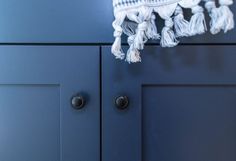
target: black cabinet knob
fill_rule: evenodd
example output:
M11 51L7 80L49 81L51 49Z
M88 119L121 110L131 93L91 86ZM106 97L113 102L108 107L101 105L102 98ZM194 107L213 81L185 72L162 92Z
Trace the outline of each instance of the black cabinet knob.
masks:
M127 109L129 104L129 100L127 96L120 96L116 98L115 103L116 107L121 110L123 110Z
M71 102L73 108L78 110L84 108L84 107L86 103L86 102L83 96L79 95L72 97Z

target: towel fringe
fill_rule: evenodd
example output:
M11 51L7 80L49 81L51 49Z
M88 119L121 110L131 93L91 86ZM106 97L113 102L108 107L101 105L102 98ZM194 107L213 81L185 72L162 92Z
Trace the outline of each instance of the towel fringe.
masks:
M224 33L228 32L228 31L233 29L234 27L234 17L232 12L229 8L229 6L233 4L233 1L231 0L220 0L219 2L221 6L219 8L220 12L222 16L219 19L219 23L223 21L221 29L225 32Z
M146 35L148 39L150 39L155 40L160 39L160 34L158 34L157 28L155 22L156 17L154 13L153 12L149 21L147 21L147 26Z
M191 36L199 34L204 34L207 29L206 25L205 18L203 11L204 11L202 7L198 5L195 6L191 8L192 10L193 16L191 17L190 24L190 32Z
M160 41L162 47L173 47L177 45L180 42L176 39L175 34L172 29L174 25L173 21L170 17L169 19L165 20L165 26L162 31L161 39L161 43Z
M163 47L172 47L176 46L180 42L176 39L182 37L187 37L199 34L204 34L207 30L203 7L200 6L200 2L203 1L205 2L205 7L209 14L211 19L210 24L210 32L213 34L217 34L222 30L226 32L234 28L234 17L232 12L229 7L229 6L233 4L233 0L219 0L220 7L216 6L215 0L179 0L181 1L163 6L143 5L135 7L125 10L115 11L115 19L113 23L114 33L115 40L112 46L111 51L117 59L125 59L129 63L134 63L141 62L140 51L144 49L144 45L150 38L155 40L160 39L160 45ZM126 56L123 51L121 45L121 37L123 33L128 35L128 43L130 47L128 50ZM157 30L156 21L156 15L154 14L158 14L161 18L165 20L165 25L162 30L160 35ZM189 22L184 17L184 13L182 8L191 8L193 14Z
M123 32L123 28L121 26L123 23L126 16L124 13L121 13L116 15L116 18L113 23L113 28L115 29L114 34L115 40L112 46L111 50L112 54L117 58L115 59L121 59L122 61L125 57L125 55L121 47L121 37Z
M145 21L143 22L138 25L137 32L135 36L134 43L134 48L139 49L137 50L142 50L144 48L144 44L147 42L148 38L146 36L145 32L146 32L148 27L148 23Z
M184 19L183 11L181 7L179 6L178 5L175 11L174 24L174 25L176 37L186 37L191 36L190 31L189 29L191 28L189 27L190 25L188 21Z
M133 47L135 46L131 45L127 52L126 60L129 64L134 63L142 62L141 61L140 52L135 48Z
M205 7L209 13L210 17L211 17L210 26L210 31L212 34L216 34L220 32L222 29L225 33L228 31L234 28L234 21L233 14L231 11L228 6L232 4L233 2L230 0L228 0L220 1L220 7L217 8L216 5L215 1L211 0L205 0Z

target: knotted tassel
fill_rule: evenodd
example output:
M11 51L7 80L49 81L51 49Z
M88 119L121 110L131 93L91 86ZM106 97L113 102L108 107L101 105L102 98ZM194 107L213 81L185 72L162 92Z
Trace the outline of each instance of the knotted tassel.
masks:
M127 52L126 60L129 64L134 63L142 62L141 61L140 52L136 49L135 49L133 45L131 45Z
M222 16L220 11L217 7L216 9L216 4L214 0L203 0L207 3L205 3L205 7L207 10L211 18L210 25L210 31L212 34L216 34L219 33L222 27L222 22L220 25L219 20L219 18Z
M114 34L115 40L112 46L111 50L112 54L117 58L115 59L122 59L120 60L124 59L125 55L121 47L121 38L123 31L122 27L121 26L124 21L125 17L125 15L123 14L117 14L116 16L116 20L112 23L114 30L115 28Z
M174 25L176 36L177 37L185 37L190 36L189 26L189 22L188 21L184 19L183 11L181 7L179 6L178 5L175 11L174 24Z
M160 34L158 34L157 29L155 22L156 16L152 13L151 17L149 21L146 22L148 22L147 26L146 35L148 39L152 39L155 40L160 39Z
M124 34L126 34L128 36L134 35L136 31L138 25L137 24L137 23L130 21L124 21L123 25L122 23L122 27Z
M172 47L176 46L179 42L176 38L174 33L172 29L174 25L173 21L170 17L169 19L166 19L165 22L165 26L162 31L161 39L160 43L162 47Z
M198 5L197 5L192 8L192 10L193 16L191 17L190 24L190 34L193 35L201 34L205 33L205 32L207 29L204 15L203 11L204 11L202 7Z
M215 3L214 0L203 0L206 2L205 5L205 6L209 13L211 18L211 20L210 24L211 28L210 30L212 34L216 34L220 32L222 29L225 33L226 32L234 28L234 21L233 14L230 10L228 6L232 4L234 2L231 0L220 0L220 5L222 5L218 8L217 8Z
M126 60L129 64L132 63L136 63L141 62L141 59L139 50L134 47L134 43L135 35L131 35L133 36L129 36L128 39L128 43L130 47L127 52L126 59Z
M137 50L142 50L144 47L144 45L147 41L148 40L145 34L145 32L147 29L148 23L145 21L143 21L143 22L139 24L137 29L133 44L134 44L134 48L139 49Z
M221 5L219 8L221 16L218 21L219 25L222 25L221 28L225 33L230 30L234 28L234 18L233 14L229 8L228 6L232 5L233 3L233 1L231 0L219 0L219 4Z

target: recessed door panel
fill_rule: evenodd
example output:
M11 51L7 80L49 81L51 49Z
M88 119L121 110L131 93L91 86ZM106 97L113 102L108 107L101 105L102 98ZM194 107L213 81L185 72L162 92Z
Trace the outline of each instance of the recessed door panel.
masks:
M12 85L0 85L0 127L1 131L0 140L0 155L2 160L9 161L21 160L30 161L30 160L37 161L43 160L44 161L55 161L60 160L60 113L60 86L55 84L41 85Z
M216 160L214 161L227 160L232 161L236 160L235 150L236 148L236 116L235 98L236 94L236 86L213 86L209 85L199 86L178 85L174 86L168 85L160 86L156 85L148 86L142 86L142 153L143 155L142 160L157 161L161 161L163 160L170 161L174 160L179 161L185 161Z

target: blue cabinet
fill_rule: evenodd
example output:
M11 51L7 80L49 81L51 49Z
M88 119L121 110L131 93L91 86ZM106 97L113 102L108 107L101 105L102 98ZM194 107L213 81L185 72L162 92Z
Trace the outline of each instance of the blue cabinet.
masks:
M92 43L111 42L113 39L112 35L113 30L110 23L113 21L112 2L111 0L95 0L91 1L85 0L23 0L0 0L0 42L3 43L21 42L26 43L72 43Z
M103 85L102 105L103 111L102 148L103 161L139 161L143 160L154 161L193 161L212 160L219 161L223 160L236 161L236 105L236 85L235 62L236 58L235 51L235 46L226 45L216 46L194 46L188 45L169 49L165 49L154 46L149 46L142 54L143 59L142 63L129 65L126 63L112 59L109 46L103 47L102 52L103 71L102 69ZM129 103L127 109L121 110L115 106L114 102L118 96L128 97Z
M175 48L167 49L156 46L147 46L142 55L144 62L130 65L122 61L115 60L110 52L110 46L51 46L9 45L0 47L0 155L0 160L9 161L72 161L76 160L97 161L128 161L132 160L167 161L179 161L222 160L235 161L236 139L236 105L235 97L236 85L234 45L201 46L193 45L179 46ZM77 96L82 96L86 106L80 110L73 108L72 100Z
M188 38L182 38L180 46L173 48L162 48L158 45L158 41L149 41L142 52L142 63L130 64L115 59L111 52L111 46L114 40L112 27L113 15L112 0L97 0L91 1L81 0L0 0L0 161L236 161L236 98L235 45L236 41L236 29L226 34L221 33L213 36L209 33ZM159 32L163 25L163 20L157 18ZM127 43L125 35L121 42ZM236 13L236 8L234 4L231 8ZM205 18L209 19L207 13Z
M0 136L0 161L7 161L80 161L84 160L89 161L99 161L100 155L100 130L99 67L99 47L53 46L1 46L0 49ZM86 103L83 109L79 110L72 108L71 99L78 94L85 99Z
M0 0L0 43L104 43L110 44L114 41L113 34L112 21L114 20L112 4L112 0L95 0L91 1L85 0L22 0ZM222 33L214 36L210 34L181 39L181 43L194 43L198 44L221 43L236 43L236 30L232 30L226 35ZM157 19L159 30L161 30L164 22L160 19ZM231 8L233 12L236 12L236 7L234 4ZM122 42L127 43L125 35ZM160 41L150 42L148 43L157 43ZM206 18L209 19L209 17L206 13Z

